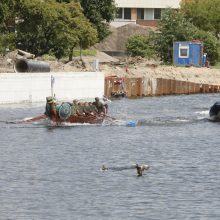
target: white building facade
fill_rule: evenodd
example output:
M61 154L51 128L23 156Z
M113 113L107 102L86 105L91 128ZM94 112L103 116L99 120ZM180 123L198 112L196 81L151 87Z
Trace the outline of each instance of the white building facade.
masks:
M114 22L117 23L136 23L141 25L150 26L157 26L158 20L160 20L163 10L167 8L170 8L179 9L181 0L115 0L116 5L118 9L117 17Z

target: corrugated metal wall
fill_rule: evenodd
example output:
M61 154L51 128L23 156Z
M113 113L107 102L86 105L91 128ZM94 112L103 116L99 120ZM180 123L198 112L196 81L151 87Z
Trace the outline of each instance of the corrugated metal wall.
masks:
M135 97L150 96L173 95L187 94L206 93L215 93L220 92L220 85L212 85L196 83L192 82L175 80L170 79L156 78L158 79L152 78L124 78L124 91L126 91L127 97ZM121 89L119 85L115 85L114 81L121 80L121 78L106 78L105 81L105 95L109 97L111 97L111 93L117 91Z

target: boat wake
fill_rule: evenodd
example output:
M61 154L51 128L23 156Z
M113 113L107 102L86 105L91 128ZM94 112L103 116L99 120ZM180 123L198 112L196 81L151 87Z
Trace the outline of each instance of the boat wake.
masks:
M23 127L27 127L27 125L31 125L35 127L42 127L42 126L51 128L68 127L72 127L93 126L124 126L128 127L147 126L172 126L184 124L189 123L196 123L206 121L210 121L210 119L208 116L208 111L199 111L194 113L197 115L194 117L189 118L185 117L157 117L149 119L142 118L142 119L129 120L123 119L124 120L118 119L111 119L111 120L108 118L104 120L102 124L79 123L73 123L67 122L57 123L50 120L46 118L47 119L42 119L37 121L29 121L29 119L30 118L26 118L22 120L6 121L0 121L0 123L13 124L18 126L20 124L21 126L21 121L28 121L30 122L25 122Z

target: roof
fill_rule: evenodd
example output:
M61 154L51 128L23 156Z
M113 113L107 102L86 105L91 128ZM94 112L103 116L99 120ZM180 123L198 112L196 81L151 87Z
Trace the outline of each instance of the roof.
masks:
M179 8L181 0L115 0L117 7L126 8L169 8L167 7L175 8Z

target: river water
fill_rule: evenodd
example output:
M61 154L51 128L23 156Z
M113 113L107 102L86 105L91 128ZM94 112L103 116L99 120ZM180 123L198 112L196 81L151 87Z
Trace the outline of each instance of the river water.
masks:
M38 122L27 124L9 124L4 122L31 116L35 116L44 112L43 103L31 105L0 105L0 219L32 220L59 220L80 219L84 220L123 219L129 220L142 219L154 220L181 219L220 219L220 137L219 132L220 124L208 121L208 110L212 104L220 99L219 94L209 94L207 95L190 95L155 97L139 99L126 99L114 101L110 104L110 115L119 119L114 123L110 123L110 118L102 125L84 125L53 127L48 125L44 122ZM101 171L100 169L103 164L108 167L124 167L136 163L150 165L150 169L144 172L143 177L137 177L135 169ZM140 120L141 124L135 127L126 127L126 122Z

